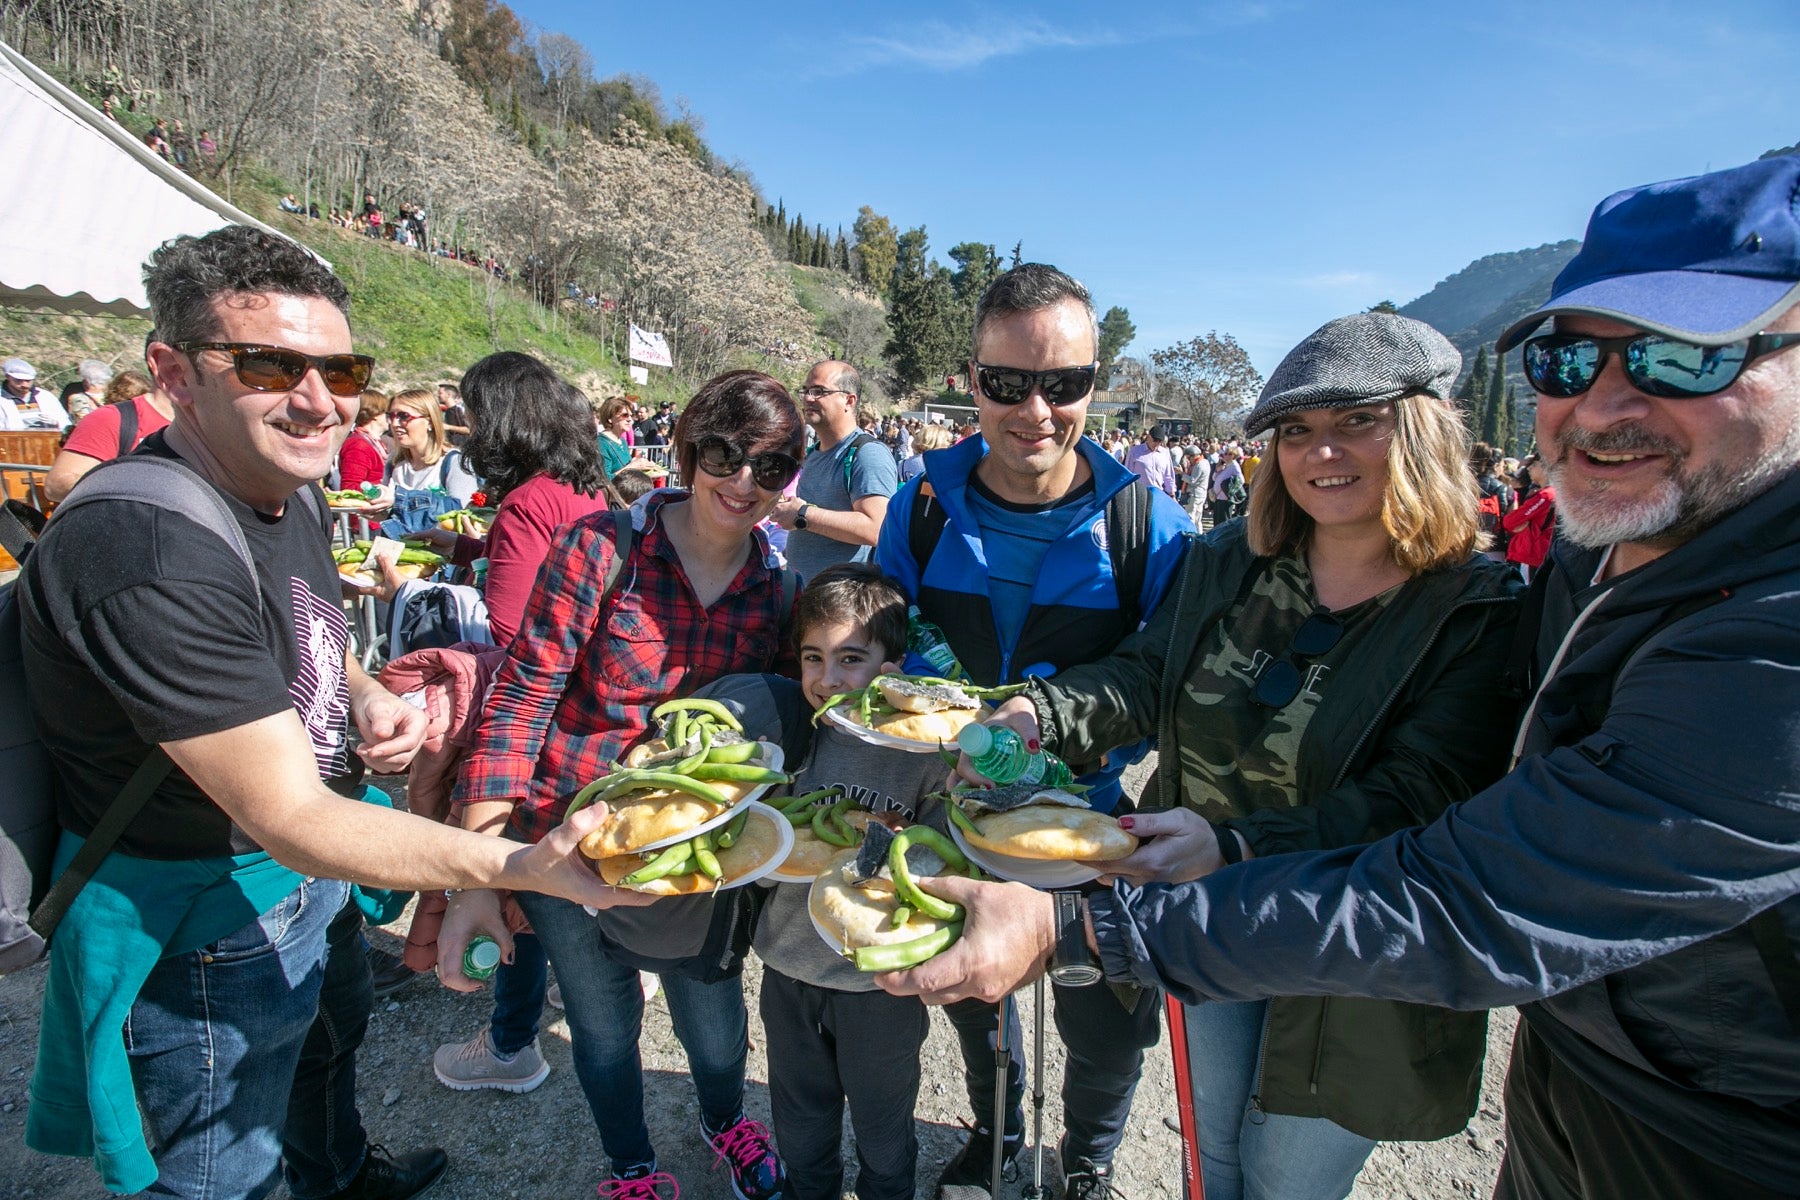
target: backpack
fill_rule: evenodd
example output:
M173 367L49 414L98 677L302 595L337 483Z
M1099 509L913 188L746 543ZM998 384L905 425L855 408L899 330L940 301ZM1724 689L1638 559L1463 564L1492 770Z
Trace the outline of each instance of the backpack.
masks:
M1478 505L1480 530L1490 536L1490 548L1501 551L1506 545L1508 536L1502 525L1502 520L1508 489L1496 480L1478 479L1479 496Z
M1129 630L1135 631L1142 618L1141 597L1148 570L1150 521L1152 502L1147 486L1135 475L1129 484L1114 494L1104 507L1108 550L1118 602L1118 609ZM920 493L912 506L907 542L921 580L948 518L928 481L920 485Z
M153 749L105 812L54 887L49 882L60 831L56 818L54 771L33 721L24 682L22 618L16 580L0 587L0 973L32 965L44 956L51 934L73 900L174 765L160 746ZM238 522L219 494L189 467L176 460L130 454L89 471L59 512L107 499L152 504L192 520L230 545L255 584L255 563ZM303 489L308 507L324 515L311 488ZM28 542L11 551L22 562L36 547Z

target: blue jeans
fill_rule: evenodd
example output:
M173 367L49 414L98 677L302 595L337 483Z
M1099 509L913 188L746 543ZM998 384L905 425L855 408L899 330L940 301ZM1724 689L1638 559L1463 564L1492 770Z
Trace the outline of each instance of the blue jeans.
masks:
M494 980L494 1008L490 1020L490 1044L495 1051L504 1055L515 1054L530 1044L537 1035L547 992L547 961L542 942L533 934L517 934L514 939L514 957L512 963L503 963L497 968Z
M318 879L304 883L253 922L197 951L164 959L153 969L131 1010L125 1032L137 1093L160 1175L148 1194L209 1200L264 1197L278 1184L284 1150L304 1162L347 1161L351 1177L362 1160L361 1129L352 1103L324 1120L319 1102L355 1081L330 1065L315 1073L306 1104L313 1119L288 1122L297 1071L315 1025L329 1007L340 1030L354 1022L357 996L368 997L367 967L357 979L348 971L327 982L328 931L354 947L360 921L333 924L346 907L348 884ZM339 1189L336 1181L295 1180L318 1195ZM342 1125L354 1126L354 1143Z
M1267 1001L1184 1005L1188 1033L1189 1069L1193 1090L1206 1200L1339 1200L1349 1194L1357 1174L1378 1142L1347 1131L1328 1119L1252 1112L1248 1104L1259 1075L1260 1049L1268 1005Z
M615 961L601 945L598 921L572 902L531 893L515 894L556 970L561 985L575 1069L615 1175L656 1161L644 1116L642 1069L638 1046L644 1003L637 969ZM717 1133L741 1119L747 1048L747 1013L738 976L707 985L672 973L661 977L675 1032L686 1053L705 1129Z

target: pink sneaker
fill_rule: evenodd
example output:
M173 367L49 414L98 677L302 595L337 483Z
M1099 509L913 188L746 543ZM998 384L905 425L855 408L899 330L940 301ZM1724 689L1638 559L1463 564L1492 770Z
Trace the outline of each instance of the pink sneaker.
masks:
M709 1134L702 1125L702 1131L718 1159L715 1168L721 1164L729 1165L732 1189L738 1200L781 1200L786 1186L785 1172L779 1157L771 1145L770 1131L758 1121L742 1118L718 1134Z
M597 1192L600 1200L679 1200L680 1193L678 1183L672 1175L659 1171L650 1171L634 1177L605 1179L598 1185Z

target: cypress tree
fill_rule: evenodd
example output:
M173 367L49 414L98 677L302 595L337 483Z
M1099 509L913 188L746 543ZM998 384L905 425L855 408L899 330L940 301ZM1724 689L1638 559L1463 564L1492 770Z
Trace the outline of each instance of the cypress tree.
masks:
M1483 411L1482 440L1497 447L1504 446L1506 419L1505 382L1504 359L1492 363Z

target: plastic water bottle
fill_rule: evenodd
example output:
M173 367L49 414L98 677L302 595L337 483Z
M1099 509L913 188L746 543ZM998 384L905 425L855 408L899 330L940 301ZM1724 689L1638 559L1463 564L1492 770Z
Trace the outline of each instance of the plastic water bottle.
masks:
M1003 725L969 724L957 734L958 745L979 772L998 785L1022 783L1047 787L1061 787L1074 781L1069 767L1059 759L1042 751L1032 752L1018 733Z
M464 975L472 980L485 981L493 976L501 960L501 950L496 940L492 936L478 935L468 943L463 957L462 966Z
M956 680L964 678L964 672L940 627L923 617L916 605L908 607L907 650L925 660L941 678Z

